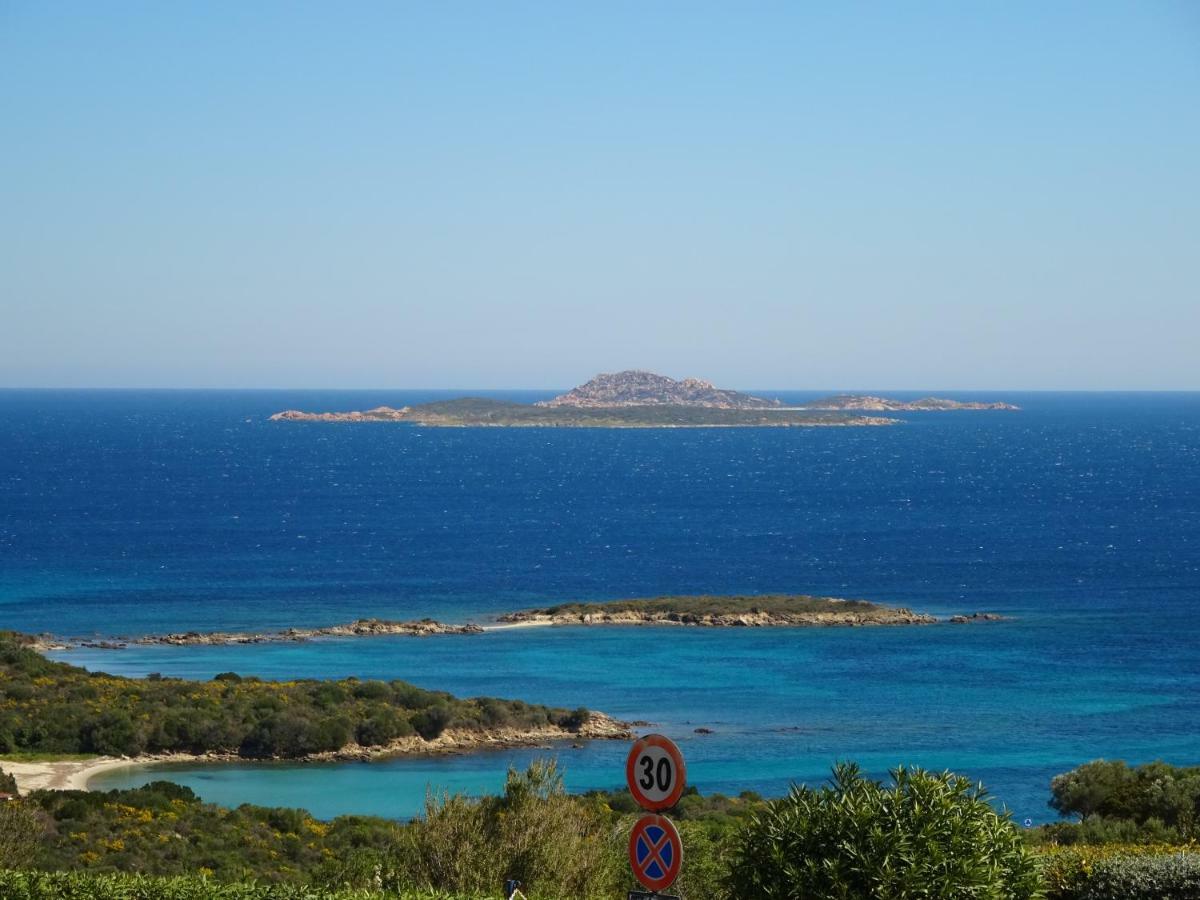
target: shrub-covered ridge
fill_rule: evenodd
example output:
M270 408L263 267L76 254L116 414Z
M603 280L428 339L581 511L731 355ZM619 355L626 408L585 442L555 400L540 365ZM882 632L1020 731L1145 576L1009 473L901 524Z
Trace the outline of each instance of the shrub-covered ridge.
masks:
M231 754L249 758L299 758L356 748L420 749L449 729L482 737L487 733L520 742L523 733L543 740L557 732L562 734L584 732L590 736L621 736L624 728L595 719L585 708L572 711L495 698L458 699L447 693L425 690L402 681L316 680L273 682L226 673L206 682L151 676L143 680L118 677L48 660L29 648L18 634L0 632L0 752L87 753L132 756L149 753ZM604 735L598 721L612 733Z

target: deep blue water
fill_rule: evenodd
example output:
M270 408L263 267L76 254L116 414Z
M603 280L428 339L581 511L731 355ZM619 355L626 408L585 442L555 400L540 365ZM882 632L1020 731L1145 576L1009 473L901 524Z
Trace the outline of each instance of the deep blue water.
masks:
M1200 394L1008 394L1024 411L911 414L895 428L654 430L462 429L266 422L281 408L338 409L420 401L428 392L0 392L0 626L81 635L334 623L366 615L468 620L536 603L669 593L799 591L900 603L937 613L990 609L1016 616L1013 622L978 626L812 631L537 629L459 638L333 641L240 648L150 648L70 654L71 660L110 671L208 676L227 669L272 676L387 676L454 691L591 707L653 722L683 741L692 779L702 790L782 792L790 779L818 780L836 759L858 759L875 772L901 762L951 768L982 780L1021 817L1045 820L1049 777L1096 756L1200 763ZM356 810L404 815L416 810L427 783L476 792L499 785L505 765L533 755L525 751L366 765L221 767L173 773L211 800L305 805L324 815ZM558 752L576 788L619 784L624 746L598 743ZM110 785L147 777L137 772L110 777Z

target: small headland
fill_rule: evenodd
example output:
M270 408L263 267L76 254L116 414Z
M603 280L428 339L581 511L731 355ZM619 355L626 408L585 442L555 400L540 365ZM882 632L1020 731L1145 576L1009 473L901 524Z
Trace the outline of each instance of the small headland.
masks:
M462 753L489 748L540 746L584 739L628 739L632 726L582 706L574 710L490 697L462 698L403 682L356 679L271 681L225 672L207 681L165 677L126 678L51 660L37 652L38 639L11 632L0 632L0 760L27 784L78 788L93 774L116 765L172 762L369 760L404 755Z

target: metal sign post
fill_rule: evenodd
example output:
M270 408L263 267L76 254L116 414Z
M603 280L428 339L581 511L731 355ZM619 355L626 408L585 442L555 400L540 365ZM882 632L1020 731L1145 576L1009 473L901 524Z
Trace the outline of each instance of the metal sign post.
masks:
M683 850L682 841L673 823L665 817L654 813L673 807L679 801L686 784L686 767L678 747L664 735L650 734L635 742L627 758L626 778L629 789L635 801L651 814L642 816L635 824L629 839L628 854L633 874L649 892L629 891L627 900L677 900L679 898L657 893L670 887L677 878L682 864Z

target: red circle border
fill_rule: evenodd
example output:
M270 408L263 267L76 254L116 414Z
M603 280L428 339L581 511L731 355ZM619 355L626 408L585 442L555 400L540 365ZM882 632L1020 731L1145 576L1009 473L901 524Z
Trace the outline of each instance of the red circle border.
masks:
M634 743L627 758L626 769L627 785L634 799L642 808L651 812L656 812L670 808L676 805L681 797L686 786L686 766L681 752L671 740L660 734L650 734L642 737ZM655 746L664 750L672 759L675 764L678 776L676 784L670 795L660 801L651 801L640 793L635 776L635 764L640 751L647 746Z
M682 839L673 823L665 817L655 814L646 814L636 822L631 832L628 847L629 860L635 876L642 885L654 893L667 889L677 880L683 859L683 848ZM674 844L675 851L672 857L672 864L662 879L653 879L640 872L637 865L636 842L646 829L652 825L662 828L670 837Z

